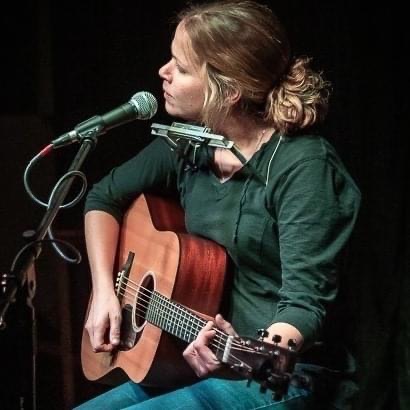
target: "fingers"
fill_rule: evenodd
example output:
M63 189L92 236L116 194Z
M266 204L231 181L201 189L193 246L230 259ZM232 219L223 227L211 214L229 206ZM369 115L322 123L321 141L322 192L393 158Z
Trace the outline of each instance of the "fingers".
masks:
M111 352L120 342L121 311L119 307L115 305L110 307L106 306L101 307L101 305L93 303L90 310L88 319L85 327L89 335L92 348L94 352Z
M213 372L221 367L220 361L212 353L208 356L203 354L200 355L198 351L193 347L193 344L190 344L183 354L185 359L192 368L197 376L202 378Z
M110 351L110 346L105 343L105 336L107 327L104 324L100 325L93 322L90 317L87 322L86 328L88 332L92 349L95 352Z
M91 342L93 349L95 352L102 351L109 351L107 346L105 342L105 336L107 327L106 323L98 324L97 323L92 326L91 331L92 333L91 338Z
M212 341L215 336L216 332L213 328L214 324L213 322L208 322L204 328L199 332L197 338L192 344L194 350L199 357L204 362L209 362L210 364L215 363L216 356L212 352L209 347L212 343Z
M216 332L213 328L214 324L213 322L208 322L204 328L199 332L197 337L184 351L183 355L198 377L204 377L217 369L221 366L220 362L208 346L212 344L212 340L215 336Z
M121 317L119 314L115 314L111 317L110 326L110 331L109 336L110 342L113 346L117 346L120 342L120 333Z
M219 331L229 335L237 336L237 334L230 322L226 321L219 313L215 318L215 324L210 320L198 334L196 339L190 344L184 352L183 355L186 360L190 365L198 377L204 377L218 369L222 366L221 363L212 351L212 345L218 343L218 335L216 340L213 340Z

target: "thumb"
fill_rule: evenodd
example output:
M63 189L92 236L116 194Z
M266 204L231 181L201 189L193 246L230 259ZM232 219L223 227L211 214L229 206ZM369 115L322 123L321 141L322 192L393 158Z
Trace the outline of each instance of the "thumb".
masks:
M121 316L118 314L114 314L110 319L110 330L109 335L110 343L114 345L118 345L120 341L120 334Z
M222 330L229 335L234 336L238 336L237 332L235 330L231 324L231 323L225 320L221 314L217 314L215 318L215 322L218 328Z

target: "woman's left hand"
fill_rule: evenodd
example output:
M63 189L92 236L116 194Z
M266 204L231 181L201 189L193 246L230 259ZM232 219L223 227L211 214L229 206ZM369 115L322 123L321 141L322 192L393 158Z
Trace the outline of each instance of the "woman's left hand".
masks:
M198 334L197 338L190 344L188 346L183 353L184 358L192 368L197 376L202 378L219 369L222 365L216 356L209 347L212 343L212 341L217 332L216 327L229 335L238 336L231 324L224 319L219 313L215 318L215 322L209 321L205 326Z

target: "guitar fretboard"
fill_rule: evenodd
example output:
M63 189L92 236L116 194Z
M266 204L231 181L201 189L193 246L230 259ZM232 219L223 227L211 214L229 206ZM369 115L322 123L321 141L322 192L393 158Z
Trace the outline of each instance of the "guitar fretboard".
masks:
M183 306L167 298L154 290L151 296L148 306L145 319L154 325L188 343L192 342L197 336L199 332L205 325L206 321L193 313Z

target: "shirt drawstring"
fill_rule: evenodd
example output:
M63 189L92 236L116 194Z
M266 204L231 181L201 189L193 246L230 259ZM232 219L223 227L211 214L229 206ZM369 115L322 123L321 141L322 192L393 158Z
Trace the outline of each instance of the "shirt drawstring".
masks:
M237 215L237 217L235 223L235 228L233 238L233 242L237 244L239 225L242 214L242 210L243 206L245 203L246 199L246 195L248 187L253 176L249 176L243 186L239 203L239 209Z
M238 238L239 224L241 219L243 206L245 203L247 190L254 174L253 172L247 179L243 186L239 203L239 207L235 224L235 228L233 238L233 243L237 243ZM280 136L274 150L268 163L266 178L264 182L265 190L269 180L269 178L271 165L274 157L275 156L283 138ZM256 178L259 180L260 182L260 178ZM256 169L255 170L257 173Z

